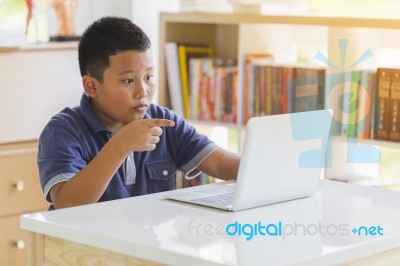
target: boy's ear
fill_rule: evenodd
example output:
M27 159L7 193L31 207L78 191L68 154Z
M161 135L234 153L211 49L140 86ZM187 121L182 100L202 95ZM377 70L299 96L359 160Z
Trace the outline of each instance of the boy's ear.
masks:
M84 75L82 78L82 82L83 84L84 90L91 98L95 98L97 95L97 90L96 86L97 80L94 78L88 75Z

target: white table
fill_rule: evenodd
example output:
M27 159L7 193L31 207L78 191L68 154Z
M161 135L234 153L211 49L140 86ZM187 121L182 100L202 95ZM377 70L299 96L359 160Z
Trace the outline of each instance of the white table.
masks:
M198 265L328 265L332 264L373 265L387 263L400 265L400 192L331 181L321 180L318 192L312 197L234 213L166 200L161 193L58 210L22 215L20 227L31 232L31 264L40 264L44 262L51 262L57 265L87 264L98 261L111 265L123 264L136 265L156 265L160 264L193 266ZM273 233L274 225L282 224L282 229L286 232L285 236L255 236L250 240L246 240L246 236L230 236L225 231L225 227L236 222L240 224L255 224L269 225L269 232ZM370 229L367 236L362 228L360 236L350 231L362 226ZM297 230L297 234L288 234L290 230ZM234 225L228 229L233 233Z

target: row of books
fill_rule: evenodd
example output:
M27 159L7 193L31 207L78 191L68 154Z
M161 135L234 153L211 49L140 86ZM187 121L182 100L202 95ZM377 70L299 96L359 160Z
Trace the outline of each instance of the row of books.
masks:
M171 42L166 44L165 50L168 87L169 95L172 109L187 118L209 121L217 121L229 123L237 123L237 68L235 60L213 59L213 49L204 44L186 44Z
M212 58L213 52L211 48L203 44L190 44L166 43L166 66L171 107L178 113L187 118L210 121L219 121L229 123L246 123L249 118L255 116L316 110L324 107L325 68L318 68L273 65L272 56L268 54L249 54L244 57L243 98L243 121L237 121L238 105L238 71L235 60L224 60Z
M183 44L174 42L170 42L165 44L165 55L167 75L168 87L169 95L172 109L186 118L188 118L190 113L189 106L189 60L192 58L211 57L213 52L211 48L203 44Z
M266 63L266 56L260 61L261 56L256 60L248 60L249 56L246 57L244 71L244 108L243 113L244 123L253 116L300 112L322 109L328 107L333 109L341 130L340 134L350 138L371 139L400 142L400 69L382 68L363 70L355 70L329 75L324 68L278 66L272 63ZM341 90L334 93L333 90Z
M400 142L400 69L384 68L378 68L375 70L355 70L342 73L343 75L343 82L341 88L344 92L340 92L341 97L337 99L341 114L341 135L351 138L384 140L387 141Z
M197 120L210 121L217 121L227 123L237 123L237 67L233 60L225 60L209 58L192 58L189 60L190 94L190 109L189 118Z
M400 142L400 69L380 68L376 70L355 70L328 75L325 68L320 66L278 65L273 62L273 56L269 54L246 54L242 61L243 66L242 95L238 96L238 70L234 60L223 60L213 58L213 49L204 44L190 44L168 43L166 48L168 83L172 108L185 117L198 120L217 121L246 124L249 118L256 116L299 112L322 109L326 107L334 109L335 119L339 124L339 134L353 138L386 140ZM242 121L237 120L239 98L242 102ZM336 79L333 83L330 79Z
M243 111L244 123L252 116L268 115L316 110L328 107L334 109L335 117L340 127L340 135L351 138L372 139L400 142L400 69L382 68L375 70L354 70L331 75L327 75L325 68L279 66L266 62L266 56L260 56L255 60L249 60L249 55L246 56L244 70L244 81L243 88L244 98ZM341 90L334 93L333 90ZM327 81L330 87L326 86Z
M272 64L272 56L267 54L247 54L244 59L243 98L243 124L246 124L247 120L253 116L272 115L276 114L300 112L323 109L324 107L325 83L325 69L320 67L308 67L281 65Z
M351 71L341 73L343 76L343 81L340 85L341 92L340 93L341 97L336 100L341 110L341 135L353 138L370 139L373 128L374 117L373 112L376 83L376 70L353 70Z

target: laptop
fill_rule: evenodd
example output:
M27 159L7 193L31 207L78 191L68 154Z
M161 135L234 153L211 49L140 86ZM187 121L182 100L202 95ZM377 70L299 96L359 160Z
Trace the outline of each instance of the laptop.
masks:
M232 211L238 211L291 200L310 196L316 192L322 169L324 168L325 155L329 141L329 136L332 119L332 109L294 113L256 117L251 118L247 123L237 180L198 186L190 188L175 190L165 194L165 198L173 200L197 204Z

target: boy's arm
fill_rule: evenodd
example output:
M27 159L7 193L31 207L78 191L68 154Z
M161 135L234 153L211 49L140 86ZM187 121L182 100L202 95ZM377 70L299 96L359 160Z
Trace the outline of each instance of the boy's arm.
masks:
M92 203L97 202L106 189L113 176L128 155L118 150L116 140L115 142L112 138L101 150L93 160L84 168L67 182L62 182L55 185L50 189L50 195L52 203L56 209Z
M230 152L221 148L214 151L205 158L200 164L197 168L198 170L203 172L213 177L225 180L231 180L236 179L238 172L240 157L238 154Z
M174 126L174 122L169 120L159 119L145 119L132 122L124 127L112 138L108 141L90 163L78 173L66 182L62 182L55 185L51 188L50 193L51 199L53 204L56 209L92 203L97 202L103 194L112 178L131 151L150 151L155 149L156 145L159 141L159 137L162 133L161 126Z

